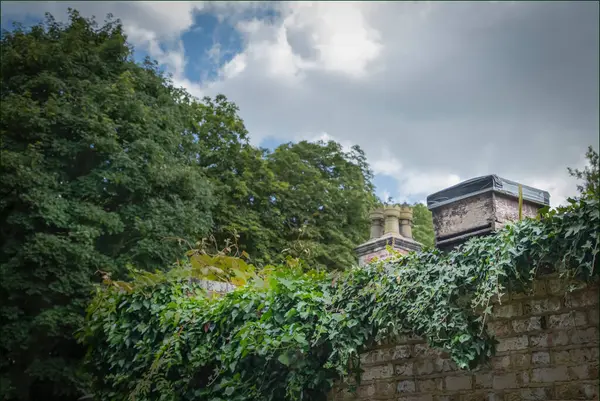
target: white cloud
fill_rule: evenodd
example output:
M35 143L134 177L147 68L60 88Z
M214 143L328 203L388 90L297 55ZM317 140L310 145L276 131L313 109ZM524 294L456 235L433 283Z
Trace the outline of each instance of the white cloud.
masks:
M530 185L561 181L550 188L553 201L575 193L575 184L565 173L565 167L576 164L588 144L598 142L598 21L591 15L598 5L578 3L524 4L448 3L364 3L285 4L280 19L253 22L238 25L245 39L246 68L233 79L216 81L206 87L207 93L224 93L238 104L255 142L265 137L295 139L306 133L326 131L332 137L359 144L365 151L375 173L396 176L402 197L423 197L459 180L492 173ZM341 37L350 38L349 30L361 37L344 43L357 43L355 54L337 40ZM337 20L331 17L335 13L343 17Z
M402 166L400 162L396 159L392 157L382 159L378 159L371 163L371 168L375 174L382 174L394 177L398 177L402 170Z
M407 171L402 177L400 183L401 190L400 197L405 198L409 198L425 194L431 194L443 189L457 184L462 181L458 175L432 171L427 172L413 171Z

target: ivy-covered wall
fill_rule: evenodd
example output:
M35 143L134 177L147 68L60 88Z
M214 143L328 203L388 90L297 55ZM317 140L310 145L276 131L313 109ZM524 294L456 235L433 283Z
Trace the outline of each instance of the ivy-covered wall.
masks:
M498 340L495 356L486 364L471 372L459 371L455 364L443 353L429 348L423 340L415 337L406 337L391 344L379 346L361 356L364 371L361 383L354 394L338 386L331 395L332 400L459 401L575 400L598 400L598 386L599 288L597 284L586 285L580 284L578 289L568 293L569 283L555 275L546 275L534 282L534 292L529 295L513 293L493 305L493 319L486 325Z

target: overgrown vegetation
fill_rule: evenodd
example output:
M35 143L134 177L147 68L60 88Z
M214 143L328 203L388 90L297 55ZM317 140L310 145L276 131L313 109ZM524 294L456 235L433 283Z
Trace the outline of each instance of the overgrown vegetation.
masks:
M472 239L447 255L435 250L395 257L363 268L355 268L342 273L304 273L296 268L277 268L251 278L246 285L220 298L207 298L199 285L188 278L203 274L190 266L182 268L184 279L165 280L163 274L147 275L128 284L114 283L109 279L91 304L86 329L81 338L89 347L88 362L95 380L94 392L102 400L325 400L336 378L357 378L360 373L360 352L375 342L392 339L397 335L412 333L426 338L430 346L445 350L462 369L473 368L493 355L495 343L484 328L491 309L490 300L510 290L527 290L538 271L553 269L565 275L583 280L597 280L599 271L598 250L599 202L596 194L583 188L583 196L556 210L543 210L538 219L528 219L507 226L493 236Z
M469 244L448 256L434 251L400 258L359 270L344 271L355 263L353 248L369 235L367 212L375 202L369 167L359 147L345 153L336 142L285 144L272 151L252 147L237 108L223 96L199 101L173 85L154 62L135 63L119 22L109 21L100 27L73 11L66 26L51 19L31 29L20 27L2 33L1 52L0 281L0 398L7 400L74 400L87 391L93 375L96 395L102 399L211 400L322 399L335 378L358 372L357 352L374 341L408 329L425 336L435 346L449 348L461 366L472 366L492 351L493 341L479 331L481 323L470 310L512 283L527 283L541 264L559 262L559 269L587 278L597 275L597 236L589 228L598 224L597 199L587 195L569 208L547 214L543 221L526 221L506 229L499 236ZM220 299L206 298L200 279L217 279L248 285ZM84 310L101 276L109 286L98 287L81 339L89 346L90 371L80 369L85 349L74 340L74 332L84 324ZM206 235L221 243L232 237L238 240L236 258L229 243L223 253L211 254L187 247ZM416 206L414 236L424 243L433 238L427 208ZM133 282L121 281L133 272ZM587 170L574 175L588 178Z
M359 147L345 153L336 142L285 144L271 152L252 147L237 108L223 96L199 101L171 83L154 62L136 63L119 22L110 20L100 27L73 11L67 24L58 23L50 16L38 26L1 32L1 76L0 257L0 398L12 400L76 400L87 386L87 377L79 370L84 351L72 338L82 321L98 269L118 278L126 274L129 263L141 270L167 269L189 249L185 246L211 234L221 242L236 237L241 251L247 252L256 264L281 263L289 256L300 256L321 269L340 269L354 262L353 248L368 236L368 209L375 198L369 168Z

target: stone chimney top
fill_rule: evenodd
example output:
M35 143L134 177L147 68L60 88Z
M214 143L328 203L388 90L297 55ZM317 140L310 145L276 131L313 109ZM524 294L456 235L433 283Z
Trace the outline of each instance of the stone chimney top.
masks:
M364 265L374 258L382 259L390 256L386 249L388 245L399 252L407 254L410 251L416 251L421 249L421 245L412 238L412 226L413 213L411 208L406 205L384 205L384 206L374 210L369 214L371 221L370 240L356 248L359 259L359 265Z

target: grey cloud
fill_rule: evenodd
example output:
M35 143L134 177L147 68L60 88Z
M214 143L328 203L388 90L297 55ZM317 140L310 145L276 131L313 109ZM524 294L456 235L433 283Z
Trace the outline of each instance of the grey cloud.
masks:
M225 93L239 104L251 132L256 135L288 138L299 132L319 131L360 144L372 159L379 157L383 148L394 147L394 151L405 166L426 171L444 169L465 178L484 173L495 172L513 178L565 176L565 166L578 164L587 145L598 143L598 48L598 2L479 3L434 3L426 10L418 4L385 3L369 15L371 25L380 31L384 49L383 57L371 66L373 74L361 81L319 71L308 71L299 90L286 90L274 81L269 81L252 67L235 81L219 83L214 89Z

